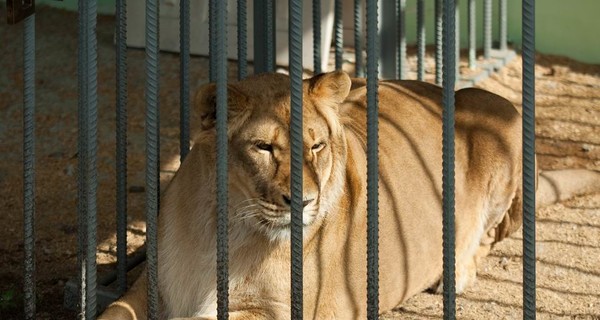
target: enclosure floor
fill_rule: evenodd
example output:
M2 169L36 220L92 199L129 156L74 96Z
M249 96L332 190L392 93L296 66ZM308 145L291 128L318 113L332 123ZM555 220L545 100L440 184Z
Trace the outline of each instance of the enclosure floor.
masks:
M77 14L39 6L37 10L36 193L38 319L74 319L76 314L62 307L64 283L77 274L77 217L76 212L77 196ZM600 319L600 193L557 204L539 211L537 228L538 308L540 319ZM575 168L600 169L600 66L583 64L561 57L538 55L536 68L538 160L542 169ZM22 25L10 26L0 22L0 319L22 319L23 228L22 207ZM113 268L115 248L115 181L115 76L113 36L114 18L102 16L98 18L98 102L99 118L98 261L100 273ZM478 283L458 299L458 318L463 319L521 319L521 235L517 234L499 245L479 268ZM142 244L145 233L143 188L136 188L144 185L144 51L129 50L128 118L129 251L133 252ZM178 166L179 58L174 54L163 53L160 58L161 80L161 176L163 188ZM428 319L441 317L442 296L422 293L394 311L383 315L382 319ZM478 85L497 93L520 105L521 85L521 64L519 56L507 67ZM195 57L191 61L191 82L194 88L207 81L208 59ZM230 78L235 79L235 65L231 62L229 70ZM0 18L6 14L0 8Z

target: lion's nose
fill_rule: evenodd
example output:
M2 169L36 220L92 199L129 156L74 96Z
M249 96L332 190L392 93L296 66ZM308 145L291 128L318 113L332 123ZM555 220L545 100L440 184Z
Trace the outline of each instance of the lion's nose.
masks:
M291 196L285 195L283 195L283 199L285 203L289 206L291 205ZM303 201L303 207L305 207L315 199L308 199Z

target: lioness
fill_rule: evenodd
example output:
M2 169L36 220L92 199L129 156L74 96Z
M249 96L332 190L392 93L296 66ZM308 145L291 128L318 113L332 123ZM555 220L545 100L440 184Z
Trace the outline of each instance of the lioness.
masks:
M362 80L353 82L343 71L317 75L303 82L304 164L303 174L304 272L304 318L309 319L364 319L366 312L366 218L366 89ZM280 74L263 74L228 85L229 198L229 224L230 319L290 319L290 153L289 142L290 82L287 76ZM380 224L379 257L380 311L385 312L425 289L436 286L442 273L442 163L441 88L430 84L414 81L382 81L379 85L379 218ZM456 288L459 293L475 280L477 260L486 254L492 245L521 226L521 117L512 104L497 95L478 89L464 89L456 92ZM159 221L159 253L158 263L161 318L215 319L216 313L215 85L203 86L197 93L195 106L203 117L199 137L162 197ZM142 276L122 299L110 306L100 319L146 319L146 277Z

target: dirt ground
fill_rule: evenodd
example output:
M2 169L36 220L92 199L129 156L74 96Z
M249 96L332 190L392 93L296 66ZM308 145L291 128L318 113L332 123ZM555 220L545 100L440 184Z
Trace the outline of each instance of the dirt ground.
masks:
M77 313L63 308L63 292L66 281L77 275L77 198L76 172L77 168L77 17L75 13L39 7L37 11L36 138L36 203L37 319L73 319ZM538 211L537 238L537 306L539 319L600 319L600 192L563 202ZM538 160L542 169L585 168L600 170L600 66L583 64L564 58L539 54L537 58L536 75L537 108L536 127ZM0 213L0 319L22 319L23 228L22 207L22 27L0 24ZM99 177L98 200L98 263L100 273L114 268L115 236L115 160L115 77L113 37L114 18L101 16L98 20L98 96L99 136L98 163ZM478 283L456 300L459 319L518 319L522 317L521 235L519 233L499 244L479 269ZM144 185L144 51L128 50L128 81L128 179L129 249L132 253L142 243L145 229L143 221L144 193L139 187ZM163 188L178 166L179 60L177 55L164 53L160 57L161 79L161 179ZM389 314L382 315L382 319L431 319L442 317L442 297L423 292ZM511 64L478 85L507 98L517 105L521 103L521 62L519 56ZM191 81L193 88L207 81L208 59L195 57L191 61ZM235 78L235 67L232 62L229 69L231 79ZM432 75L432 65L428 65L428 75Z

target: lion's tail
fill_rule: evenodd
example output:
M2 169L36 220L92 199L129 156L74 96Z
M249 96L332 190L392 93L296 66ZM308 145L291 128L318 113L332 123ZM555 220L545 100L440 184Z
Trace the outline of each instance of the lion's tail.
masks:
M596 171L581 169L569 169L567 170L546 171L539 174L536 196L537 208L547 206L576 196L600 191L600 172Z
M577 196L600 191L600 172L582 169L565 169L567 170L545 171L540 173L537 180L536 203L538 209ZM519 229L522 224L523 213L522 208L523 204L522 197L522 190L520 186L516 193L511 206L501 222L495 227L495 242L500 241Z

